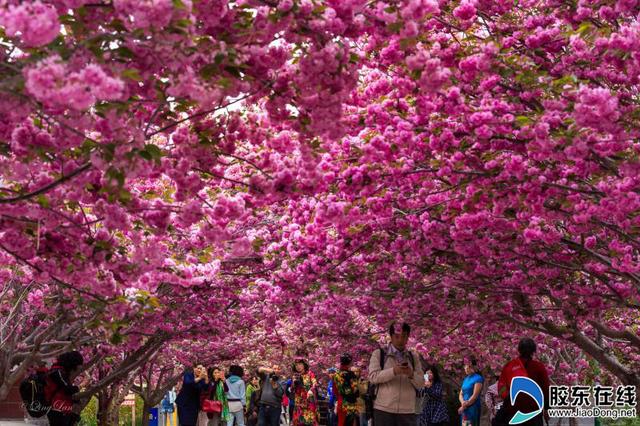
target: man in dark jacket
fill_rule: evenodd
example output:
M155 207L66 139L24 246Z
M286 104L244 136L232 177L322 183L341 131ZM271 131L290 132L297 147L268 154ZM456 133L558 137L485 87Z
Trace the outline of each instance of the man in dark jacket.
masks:
M285 383L280 376L280 369L277 365L271 368L259 367L258 372L261 376L262 381L261 396L259 404L258 426L279 426L280 422L281 409L282 405L282 400L285 393Z

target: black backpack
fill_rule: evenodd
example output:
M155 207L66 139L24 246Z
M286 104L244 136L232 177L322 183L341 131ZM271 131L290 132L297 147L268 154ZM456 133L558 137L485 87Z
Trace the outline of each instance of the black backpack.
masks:
M25 378L20 384L19 391L25 408L29 415L34 418L39 418L44 416L48 413L50 406L46 399L45 392L48 371L44 369L40 369Z

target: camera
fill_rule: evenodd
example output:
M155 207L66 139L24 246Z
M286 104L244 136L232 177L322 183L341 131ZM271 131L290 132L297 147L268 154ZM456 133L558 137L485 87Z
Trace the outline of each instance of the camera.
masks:
M297 374L292 377L292 383L294 387L301 386L303 385L302 377L298 374Z
M270 379L275 382L278 382L280 378L279 377L279 376L274 374L270 376Z

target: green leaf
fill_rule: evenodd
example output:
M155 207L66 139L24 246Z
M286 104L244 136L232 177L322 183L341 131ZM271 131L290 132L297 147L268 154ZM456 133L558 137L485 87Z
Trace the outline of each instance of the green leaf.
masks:
M132 194L127 190L123 188L119 190L119 195L118 199L120 203L125 204L125 205L130 203L132 199Z
M206 65L200 69L200 75L203 79L208 80L213 76L219 71L219 65L215 63L211 63Z
M109 178L116 181L118 185L118 186L122 187L123 186L125 181L125 177L124 173L120 170L114 167L110 167L107 171L106 174Z
M516 81L527 86L534 85L538 82L538 76L534 71L530 70L525 70L516 76Z
M400 31L403 27L403 23L401 22L395 22L387 25L387 28L390 32L395 33L399 33Z
M153 159L157 159L158 160L163 156L163 152L162 151L157 145L151 144L147 144L145 147L145 151L149 153Z
M566 75L558 79L553 80L552 85L555 89L560 89L564 86L567 85L573 85L577 83L578 81L577 77L574 75Z
M180 28L187 28L192 24L191 20L184 18L175 21L175 25Z
M401 38L399 45L402 50L405 50L415 45L416 43L416 39L414 38L403 38L402 40Z
M108 162L110 162L114 159L116 145L114 143L110 143L103 146L104 159Z
M185 99L181 99L183 100L180 100L175 108L176 111L181 112L187 112L197 105L198 104L194 101L190 101Z
M589 22L583 22L578 28L576 32L582 37L583 37L589 33L593 27L591 23Z
M282 17L282 14L276 10L268 15L268 20L273 23L276 23L280 21Z
M533 121L532 119L526 116L517 116L515 119L515 123L520 127L527 126L525 125L529 125L534 122Z
M44 194L41 194L37 196L36 201L40 206L44 208L48 208L50 207L50 203L48 199Z
M115 50L115 52L119 57L124 58L131 59L135 57L135 54L128 48L124 46L120 46L119 48Z
M241 79L242 75L238 67L232 66L225 66L224 69L229 73L234 76Z
M123 71L122 70L121 75L124 79L125 78L136 81L142 81L143 79L139 73L140 72L136 69L127 69Z
M223 88L227 89L231 87L232 83L231 79L230 79L226 77L220 77L222 78L218 79L217 84Z
M151 154L148 151L144 150L140 150L138 153L142 158L149 161L153 160L153 158Z
M113 334L110 339L110 343L114 345L117 345L122 343L124 339L122 335L118 332L117 332Z
M99 240L94 243L95 251L107 251L111 248L111 244L107 241L103 240Z
M259 252L265 242L265 240L261 238L255 238L252 242L252 247L255 252Z
M183 2L182 0L172 0L172 1L174 8L181 10L186 10L186 6Z
M113 30L121 32L127 32L127 29L124 24L120 19L114 19L109 25Z
M73 24L71 23L75 22L75 17L71 15L67 14L62 14L64 15L60 15L58 18L61 24L66 25Z

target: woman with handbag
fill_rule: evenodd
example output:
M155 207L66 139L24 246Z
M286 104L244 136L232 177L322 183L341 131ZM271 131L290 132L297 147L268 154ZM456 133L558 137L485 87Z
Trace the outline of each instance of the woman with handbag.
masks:
M201 393L201 403L197 426L218 426L225 425L229 417L229 412L226 394L228 390L225 380L224 372L220 369L216 367L209 369L209 374L210 384L207 389Z
M192 369L187 369L184 373L182 386L175 402L178 410L178 421L180 426L197 426L198 418L200 399L200 394L202 390L208 387L208 379L206 369L201 364Z

